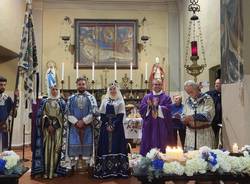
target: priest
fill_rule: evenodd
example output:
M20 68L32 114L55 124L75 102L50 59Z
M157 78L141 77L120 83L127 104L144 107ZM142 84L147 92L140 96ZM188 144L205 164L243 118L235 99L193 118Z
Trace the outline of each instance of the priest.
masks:
M171 119L170 105L172 104L171 98L161 90L163 85L162 80L158 79L154 79L152 82L152 90L149 94L145 95L141 102L140 109L140 113L143 119L142 138L140 153L144 156L153 148L159 148L161 152L165 152L165 148L169 145L169 146L173 145L174 138L173 133L173 127Z

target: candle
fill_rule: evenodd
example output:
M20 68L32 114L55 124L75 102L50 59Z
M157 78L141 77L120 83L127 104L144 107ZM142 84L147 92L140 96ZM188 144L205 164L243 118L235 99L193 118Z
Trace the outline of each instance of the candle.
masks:
M132 75L133 65L131 61L130 66L130 79L132 82Z
M63 82L64 78L64 62L62 62L61 69L61 79Z
M148 63L145 63L145 81L148 80Z
M179 147L175 148L177 147L170 148L172 147L167 146L166 148L166 152L165 154L167 158L167 159L172 160L182 160L183 158L183 150Z
M238 147L237 143L234 143L232 147L232 152L234 153L238 153Z
M96 80L95 79L94 72L95 68L95 64L96 63L92 62L92 81Z
M156 57L155 60L156 63L160 63L159 57Z
M80 63L76 62L76 78L80 77L79 76L79 64Z
M114 63L114 76L115 82L117 79L117 65L115 61Z

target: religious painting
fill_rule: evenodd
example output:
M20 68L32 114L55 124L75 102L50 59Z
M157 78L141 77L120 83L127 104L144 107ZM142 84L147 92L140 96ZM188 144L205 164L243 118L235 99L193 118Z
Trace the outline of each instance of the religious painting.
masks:
M130 69L130 63L132 62L134 68L138 68L137 57L137 32L138 20L109 20L75 19L75 47L76 45L75 54L75 67L77 61L79 64L79 68L91 68L94 61L95 65L95 68L114 68L115 61L118 69Z
M221 75L223 83L233 83L243 79L243 61L242 56L243 32L243 28L242 5L242 0L234 1L236 0L222 0L221 3L221 67Z

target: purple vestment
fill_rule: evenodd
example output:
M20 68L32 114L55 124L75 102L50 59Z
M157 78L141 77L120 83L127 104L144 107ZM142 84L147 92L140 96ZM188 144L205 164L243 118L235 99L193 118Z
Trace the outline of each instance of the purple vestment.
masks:
M165 152L165 149L167 145L172 145L173 143L173 127L171 119L170 105L172 104L171 98L167 95L164 93L158 94L160 95L154 95L153 92L149 93L150 94L145 95L141 102L140 109L140 113L143 119L142 138L141 145L140 154L144 156L153 148L159 148L161 152ZM148 106L147 102L149 99L152 101L158 102L158 106L150 107Z

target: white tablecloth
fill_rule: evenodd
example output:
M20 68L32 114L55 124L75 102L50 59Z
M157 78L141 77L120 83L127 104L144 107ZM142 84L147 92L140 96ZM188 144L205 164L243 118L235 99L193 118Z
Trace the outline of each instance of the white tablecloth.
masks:
M126 139L141 139L142 135L142 118L126 118L125 122L124 123L124 130Z

